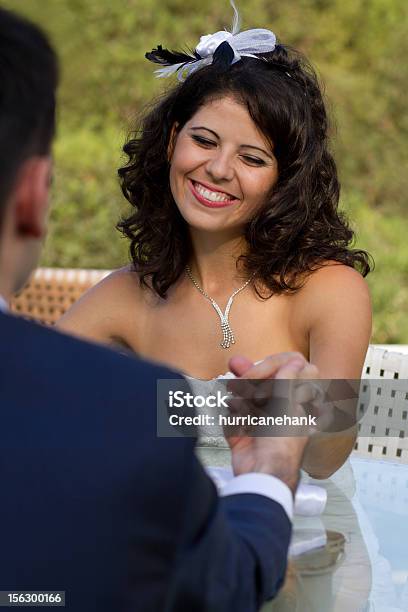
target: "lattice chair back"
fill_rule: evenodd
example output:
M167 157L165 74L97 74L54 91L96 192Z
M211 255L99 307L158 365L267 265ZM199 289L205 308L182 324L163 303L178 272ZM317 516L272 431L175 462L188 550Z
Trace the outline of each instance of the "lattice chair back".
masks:
M53 325L85 291L108 275L111 271L105 270L67 269L49 268L38 268L32 276L29 282L21 292L13 300L11 304L11 310L29 319L34 319L48 325Z
M364 416L359 424L359 435L355 448L356 454L408 463L408 383L408 355L387 350L370 345L366 358L363 370L359 403L360 414ZM368 380L366 385L363 380Z

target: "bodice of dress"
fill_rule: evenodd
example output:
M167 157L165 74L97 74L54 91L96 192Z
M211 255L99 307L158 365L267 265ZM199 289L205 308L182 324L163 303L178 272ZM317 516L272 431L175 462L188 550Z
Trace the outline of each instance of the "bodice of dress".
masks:
M201 380L186 376L192 391L195 396L202 396L206 397L210 395L216 395L218 391L225 392L225 385L221 381L228 379L233 379L237 377L231 372L228 372L210 380ZM230 465L230 457L228 444L224 436L220 435L213 435L214 428L203 426L198 427L199 435L197 448L201 449L210 448L217 448L226 450L226 454L223 458L222 465ZM200 413L214 416L216 413L215 409L205 407L200 409ZM204 458L206 464L207 462Z
M199 395L205 397L209 395L216 395L217 391L225 392L225 385L222 381L233 379L237 377L229 371L215 378L208 380L204 380L198 379L185 375L186 380L187 379L192 391L195 396ZM224 449L227 454L223 456L219 455L218 460L222 459L222 466L230 465L230 457L228 444L224 436L220 435L214 435L209 427L203 426L198 428L199 432L199 437L197 445L198 449L213 448ZM216 414L213 408L200 408L200 413L207 414L211 416ZM257 365L264 360L260 360L254 363ZM208 464L207 460L204 459L204 463Z

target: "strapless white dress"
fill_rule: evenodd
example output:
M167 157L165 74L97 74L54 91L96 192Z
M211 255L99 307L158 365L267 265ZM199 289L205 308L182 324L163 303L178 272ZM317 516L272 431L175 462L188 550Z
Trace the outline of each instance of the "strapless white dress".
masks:
M329 610L338 611L347 609L351 612L363 609L370 591L371 573L371 564L353 505L353 498L355 491L355 480L350 461L348 461L327 480L315 480L302 471L301 485L314 485L315 489L306 493L306 507L310 508L311 499L316 509L314 516L295 513L293 537L290 551L291 555L315 548L322 537L322 531L331 530L338 531L344 534L346 538L344 554L345 562L341 562L325 575L309 578L297 575L299 590L295 597L296 608L286 607L284 590L278 599L263 608L263 611L300 610L304 612L325 612ZM199 429L199 436L196 452L204 466L216 482L217 470L231 470L231 453L226 439L221 436L212 436L204 427ZM209 381L186 377L194 394L214 394L219 390L225 390L221 382L235 377L233 373L227 372ZM327 584L324 589L315 587L314 579ZM321 515L323 498L327 500L324 504L324 511ZM293 592L289 598L292 607ZM325 491L322 496L316 489Z
M197 451L202 461L205 465L215 465L219 467L230 467L231 463L231 459L229 447L227 441L222 435L211 435L211 428L203 426L199 428L199 437L197 445ZM234 379L235 375L231 372L226 373L210 380L201 380L186 376L194 395L200 395L205 397L209 395L216 395L218 390L225 391L225 386L220 382L229 379ZM210 409L200 409L201 413L213 414Z
M225 483L232 477L231 460L231 451L225 438L218 430L217 435L213 435L214 428L203 426L198 428L199 436L196 448L197 455L220 491ZM327 499L326 490L304 480L298 489L295 502L295 513L304 516L319 516L324 510ZM231 371L210 380L201 380L186 376L194 396L200 395L206 397L210 395L216 395L218 391L225 394L225 380L237 378ZM209 408L200 408L200 414L215 415L214 409Z
M200 459L205 466L214 466L222 468L231 468L231 455L228 443L224 437L220 435L211 435L211 428L204 427L198 427L199 432L199 436L197 444L197 453ZM201 380L185 375L194 394L203 396L216 394L218 390L225 391L225 386L222 381L236 378L232 372L229 371L217 377L209 380ZM351 500L355 492L355 482L350 463L348 459L343 466L333 474L330 478L343 493ZM310 478L306 473L302 473L302 482L307 482L316 484L321 482ZM262 363L261 359L254 364ZM212 410L207 409L210 415ZM199 412L204 412L201 408Z
M289 596L290 607L285 600L286 595L284 590L278 599L263 608L264 612L270 611L293 610L304 612L320 612L349 610L352 612L363 609L369 595L371 583L371 564L353 505L353 499L355 491L355 480L350 461L348 461L327 480L315 480L302 471L301 483L314 486L324 491L326 501L323 515L321 508L322 496L317 492L315 507L319 509L314 516L295 515L293 537L291 545L291 555L315 548L323 531L332 530L342 532L346 539L344 554L345 561L339 563L324 575L318 574L317 578L297 575L298 591L295 596L296 605L293 609L293 592ZM199 429L199 437L197 445L197 454L206 469L216 474L217 470L231 470L231 453L227 442L224 437L210 435L204 427ZM209 381L186 377L194 394L214 394L219 389L223 391L222 380L235 378L233 373L227 372ZM316 493L312 491L312 495L307 494L306 507ZM320 587L316 587L315 580L319 581Z

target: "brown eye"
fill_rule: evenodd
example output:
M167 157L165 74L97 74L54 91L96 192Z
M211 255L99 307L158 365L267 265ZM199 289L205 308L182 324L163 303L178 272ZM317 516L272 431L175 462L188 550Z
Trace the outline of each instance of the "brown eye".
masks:
M192 139L198 143L201 144L205 146L210 146L214 144L213 142L206 139L202 137L194 135L193 137L192 135Z
M252 164L259 166L265 165L265 162L262 160L248 156L243 156L243 159Z

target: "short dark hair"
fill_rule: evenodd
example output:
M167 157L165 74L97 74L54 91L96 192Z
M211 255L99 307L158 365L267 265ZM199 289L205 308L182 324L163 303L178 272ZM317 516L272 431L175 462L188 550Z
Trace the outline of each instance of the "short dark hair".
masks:
M56 89L58 82L58 63L56 55L45 34L36 26L24 18L0 7L0 225L5 202L14 183L19 168L24 160L33 155L45 155L49 153L55 130Z
M278 164L278 181L266 198L264 204L247 225L245 231L248 253L242 256L247 274L256 274L255 278L275 294L296 291L310 272L331 260L356 268L365 276L370 270L369 256L365 251L351 249L353 234L344 215L338 211L340 187L335 162L329 149L329 123L322 92L315 72L305 57L293 48L280 44L273 52L257 56L263 59L245 57L227 68L213 64L196 71L183 82L171 88L144 116L124 147L129 160L119 171L122 191L134 210L117 225L119 229L130 241L130 255L141 282L163 297L184 271L191 252L186 224L178 210L170 190L167 153L172 126L177 122L179 131L206 102L229 95L246 107L253 121L273 144Z

